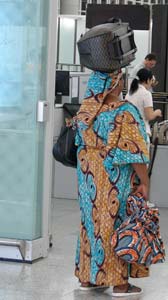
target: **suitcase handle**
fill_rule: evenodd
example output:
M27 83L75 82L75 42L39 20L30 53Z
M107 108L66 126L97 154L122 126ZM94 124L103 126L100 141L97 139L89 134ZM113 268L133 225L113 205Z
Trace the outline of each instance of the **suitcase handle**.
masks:
M111 42L109 42L109 46L111 45L112 44L116 44L116 48L114 45L114 50L115 48L118 55L114 55L116 56L112 58L115 60L119 60L123 58L124 57L136 52L137 50L134 40L134 34L132 30L129 31L129 32L124 35L120 37L119 36L115 36L114 40ZM131 50L130 50L126 52L124 50L124 54L123 55L122 46L122 40L126 38L127 37L129 38L130 46ZM109 51L110 51L110 47L109 47ZM120 56L119 54L120 52Z
M121 24L122 23L120 18L114 17L110 18L107 20L108 21L104 23L117 23Z

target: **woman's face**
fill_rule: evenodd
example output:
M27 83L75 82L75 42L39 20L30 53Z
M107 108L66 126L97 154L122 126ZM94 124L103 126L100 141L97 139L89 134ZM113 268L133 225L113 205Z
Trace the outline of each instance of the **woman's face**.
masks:
M124 87L124 80L122 76L119 82L119 85L118 85L120 92L121 93Z
M124 84L123 75L121 71L117 72L115 72L110 74L110 75L112 79L112 88L113 86L115 91L116 89L118 92L118 94L120 94L124 87Z
M147 82L147 88L149 88L149 90L152 86L153 82L153 77L152 79L148 79Z
M116 72L112 73L111 72L110 76L112 79L111 87L112 89L111 94L114 94L119 96L122 91L124 87L124 84L123 75L121 71Z

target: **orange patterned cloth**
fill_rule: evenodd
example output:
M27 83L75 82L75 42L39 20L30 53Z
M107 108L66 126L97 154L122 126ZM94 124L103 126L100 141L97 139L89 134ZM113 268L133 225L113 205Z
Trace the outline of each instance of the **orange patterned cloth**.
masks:
M161 238L159 222L159 211L157 207L152 208L148 207L147 203L143 197L140 193L136 193L129 196L127 200L127 217L121 225L115 231L112 237L112 246L115 250L115 252L119 257L128 262L133 263L135 262L142 265L149 266L152 264L161 263L165 262L165 249L162 238Z
M76 268L75 273L81 283L90 283L98 285L118 285L126 283L129 276L136 277L141 277L148 276L149 271L147 267L143 267L136 264L130 266L125 262L116 256L111 245L111 237L115 230L123 221L126 216L126 201L131 190L135 173L131 163L149 163L149 158L146 146L146 134L144 124L138 110L131 104L127 102L115 102L108 105L102 104L105 94L103 93L98 95L90 97L84 100L77 116L77 128L76 144L78 147L78 164L77 168L78 182L78 191L81 216L80 234L78 239L76 255Z

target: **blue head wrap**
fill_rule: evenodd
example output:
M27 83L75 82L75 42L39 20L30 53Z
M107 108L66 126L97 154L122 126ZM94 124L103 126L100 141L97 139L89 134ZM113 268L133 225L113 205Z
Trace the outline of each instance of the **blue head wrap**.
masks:
M92 73L91 74L88 81L87 87L84 98L88 98L88 97L92 96L93 93L95 95L103 92L107 89L110 88L112 82L112 78L110 77L108 73L104 73L97 71L96 71Z

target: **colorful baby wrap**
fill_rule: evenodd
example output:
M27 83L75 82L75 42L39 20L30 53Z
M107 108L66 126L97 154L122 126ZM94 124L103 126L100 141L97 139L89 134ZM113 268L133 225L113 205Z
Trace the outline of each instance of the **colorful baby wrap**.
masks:
M160 232L159 221L159 212L158 208L149 208L146 203L146 202L140 194L128 196L127 204L127 216L128 216L115 232L112 237L112 246L114 249L116 254L125 261L131 263L135 263L142 264L146 266L160 262L164 262L165 258L165 250L163 242L161 238Z

